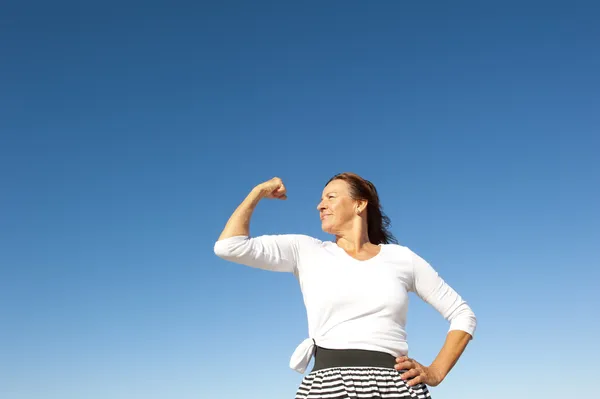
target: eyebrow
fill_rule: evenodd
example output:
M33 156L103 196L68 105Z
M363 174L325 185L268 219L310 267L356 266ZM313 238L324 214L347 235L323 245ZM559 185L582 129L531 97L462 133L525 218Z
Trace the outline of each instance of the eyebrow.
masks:
M325 193L325 195L320 198L323 199L323 197L326 197L332 194L337 194L337 192L333 191Z

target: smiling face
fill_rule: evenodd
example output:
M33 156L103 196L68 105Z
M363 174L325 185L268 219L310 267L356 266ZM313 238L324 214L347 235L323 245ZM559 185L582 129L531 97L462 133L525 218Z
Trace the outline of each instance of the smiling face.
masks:
M317 207L321 218L323 231L340 237L366 233L368 241L373 244L398 243L396 239L388 229L390 225L390 220L383 211L376 188L371 182L352 172L343 172L332 177L328 182L322 193L321 201Z
M323 190L321 200L317 207L319 211L322 225L322 230L327 233L335 235L342 231L346 231L352 228L354 220L358 217L356 211L359 203L350 196L350 188L347 182L337 179L330 182Z

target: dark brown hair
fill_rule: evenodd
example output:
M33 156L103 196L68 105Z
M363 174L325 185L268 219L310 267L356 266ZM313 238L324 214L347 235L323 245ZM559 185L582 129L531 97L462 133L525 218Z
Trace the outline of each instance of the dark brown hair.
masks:
M345 172L334 176L326 183L328 184L334 180L344 180L349 186L350 196L356 200L367 200L367 221L369 241L374 244L380 244L397 243L396 239L388 229L391 225L391 220L384 214L379 198L378 193L374 185L369 181L353 173Z

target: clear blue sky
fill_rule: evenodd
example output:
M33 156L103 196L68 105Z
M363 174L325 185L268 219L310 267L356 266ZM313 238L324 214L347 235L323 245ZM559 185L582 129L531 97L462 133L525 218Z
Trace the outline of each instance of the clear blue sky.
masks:
M480 321L475 339L443 385L432 389L433 398L564 398L572 391L594 396L599 352L600 204L599 134L600 130L600 8L592 2L389 2L220 2L215 4L123 1L97 4L35 1L2 5L0 29L0 395L4 399L93 399L292 398L302 376L288 368L289 356L308 331L298 284L291 275L264 272L224 262L213 255L213 244L230 213L254 185L277 174L289 188L289 201L260 203L252 224L252 234L299 232L324 238L315 208L326 179L341 171L355 171L376 183L398 239L429 261L471 304ZM408 328L411 355L427 365L441 347L449 324L429 306L412 297Z

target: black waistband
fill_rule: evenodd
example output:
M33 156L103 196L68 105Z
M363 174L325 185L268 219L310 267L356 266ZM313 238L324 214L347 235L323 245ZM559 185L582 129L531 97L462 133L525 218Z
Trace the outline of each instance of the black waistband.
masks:
M375 351L356 349L328 349L317 346L314 355L314 366L312 371L334 367L373 367L394 368L395 362L395 357L387 353Z

